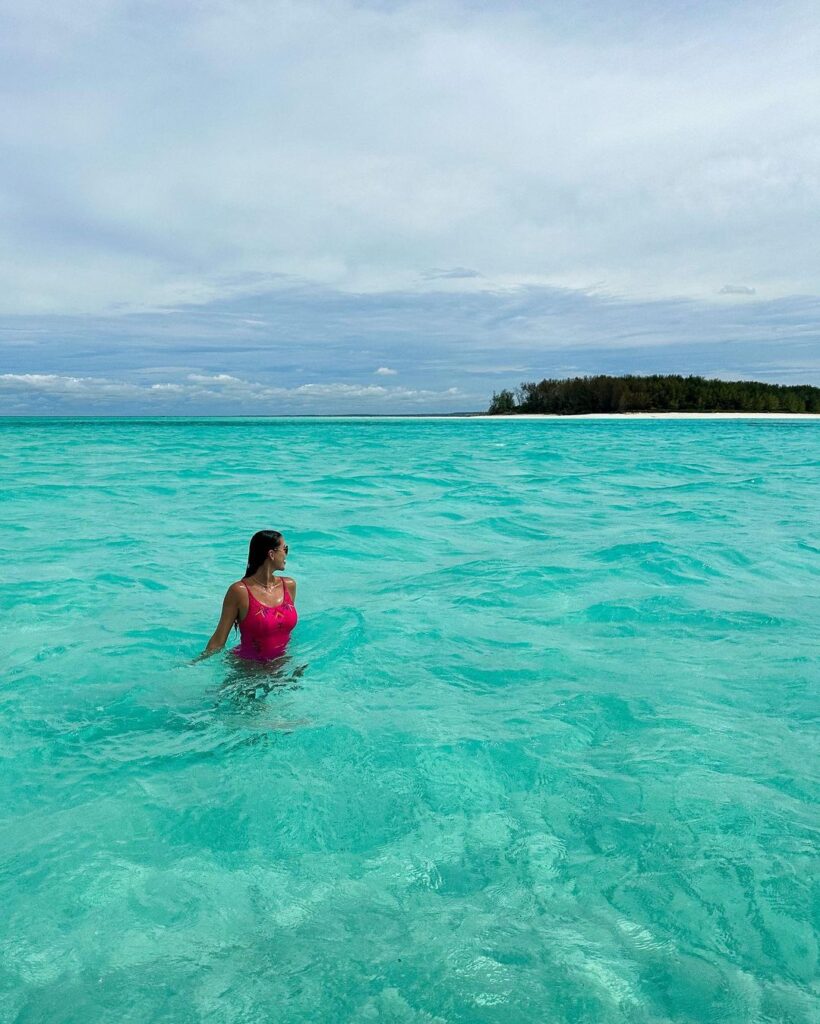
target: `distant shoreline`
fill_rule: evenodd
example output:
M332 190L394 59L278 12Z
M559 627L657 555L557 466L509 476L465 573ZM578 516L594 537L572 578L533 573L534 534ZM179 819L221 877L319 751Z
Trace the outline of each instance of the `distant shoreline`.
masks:
M702 420L739 419L769 420L776 419L801 420L820 420L820 413L795 413L779 412L763 413L738 412L663 412L551 414L531 413L491 414L460 414L468 417L492 420L538 419L565 420L595 419L599 420L658 419Z
M79 414L0 414L0 421L33 420L50 421L73 420L146 421L169 420L266 420L287 419L310 420L323 419L346 420L398 419L415 420L449 420L460 419L501 421L536 420L566 421L671 420L757 420L820 421L820 414L779 412L760 413L744 412L671 412L588 413L568 414L534 413L491 414L484 412L430 413L393 413L255 414L115 414L111 415Z
M620 375L597 374L590 376L567 378L544 378L540 382L524 381L514 390L506 388L494 393L486 413L492 415L527 414L578 415L595 413L612 415L689 413L694 414L820 414L820 387L806 384L791 385L745 380L726 381L722 379L680 374Z

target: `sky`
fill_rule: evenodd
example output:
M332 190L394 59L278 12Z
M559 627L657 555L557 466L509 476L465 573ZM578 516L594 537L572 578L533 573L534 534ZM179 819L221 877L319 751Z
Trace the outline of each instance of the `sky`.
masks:
M137 414L414 413L481 410L496 390L545 377L603 373L675 373L820 385L820 23L815 0L666 0L368 2L348 0L47 0L0 2L0 414Z

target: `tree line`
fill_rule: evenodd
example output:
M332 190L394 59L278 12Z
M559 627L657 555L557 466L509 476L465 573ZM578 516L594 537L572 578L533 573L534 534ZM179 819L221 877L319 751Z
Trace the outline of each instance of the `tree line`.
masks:
M820 413L820 388L806 385L789 386L750 381L727 381L680 375L620 376L599 375L564 379L545 379L539 382L523 382L515 391L507 389L494 393L488 412L492 414L532 413L570 415L590 413L669 412L756 412Z

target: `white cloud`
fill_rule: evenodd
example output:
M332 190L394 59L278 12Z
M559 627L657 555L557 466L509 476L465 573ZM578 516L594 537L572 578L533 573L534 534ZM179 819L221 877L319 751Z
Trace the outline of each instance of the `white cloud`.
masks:
M295 412L304 411L320 412L341 409L355 411L376 408L385 413L406 405L453 401L461 396L459 389L452 387L442 390L387 387L339 382L318 382L289 387L278 387L225 375L188 375L187 382L168 381L145 384L94 377L76 377L51 374L8 374L0 374L0 394L34 397L45 396L56 401L101 410L110 405L135 404L150 411L171 404L182 409L203 401L215 409L235 406L252 401L261 412L272 411L263 407L265 402L285 402L285 411Z
M759 298L818 291L820 256L805 215L820 204L820 76L816 55L820 32L815 5L801 0L765 4L750 0L739 19L736 4L653 5L589 0L569 19L558 0L529 5L448 3L363 4L352 0L211 0L204 4L132 4L122 0L93 0L89 3L5 3L4 80L15 85L0 113L0 140L8 150L0 170L0 293L7 311L93 311L205 302L282 280L315 282L357 293L442 287L501 290L527 284L601 289L622 295L712 297L727 265L740 280L755 280Z
M385 397L389 391L384 387L369 385L355 385L340 383L308 383L293 389L295 394L320 398L325 397L350 397L354 398L367 397Z
M374 375L385 376L392 376L397 375L398 371L389 367L381 366L374 371Z
M422 273L422 278L426 280L460 280L482 278L481 272L463 267L455 267L450 269L432 268Z
M86 378L48 374L27 373L19 374L0 374L0 390L46 394L68 398L85 398L91 396L108 399L129 399L151 390L130 383L102 378Z
M741 285L725 284L720 290L719 294L728 295L746 295L750 296L756 294L756 289L745 285Z
M196 383L217 384L242 384L241 379L234 376L222 373L213 375L192 373L187 376L188 380Z

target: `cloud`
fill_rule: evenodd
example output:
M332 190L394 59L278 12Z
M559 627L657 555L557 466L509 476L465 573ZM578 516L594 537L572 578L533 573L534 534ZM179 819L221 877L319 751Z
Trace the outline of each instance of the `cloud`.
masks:
M358 385L339 383L308 383L295 388L293 393L319 398L340 396L357 398L364 397L377 397L382 398L388 394L387 388L378 386Z
M486 408L493 390L544 377L601 373L692 373L820 385L820 298L696 302L691 300L630 302L602 294L536 287L467 293L433 290L414 295L405 293L358 295L314 287L286 289L169 312L98 317L0 317L0 351L5 378L0 413L80 411L82 402L95 403L107 389L104 409L115 412L151 411L241 412L243 402L265 411L406 411ZM243 318L266 319L272 326L262 334L242 324ZM167 389L147 390L151 384L183 386L176 395ZM374 368L400 369L400 376L374 373ZM446 398L449 387L459 388L457 400Z
M463 267L456 267L449 269L433 268L422 273L422 278L426 280L456 280L481 278L483 275L478 271Z
M530 368L526 366L514 365L471 365L467 364L462 367L463 373L486 376L497 376L501 374L521 374L530 372Z
M0 109L0 357L3 410L241 410L242 406L299 411L482 408L494 388L561 372L699 372L818 381L820 253L805 216L820 204L820 23L809 0L749 1L738 19L736 5L585 1L568 19L559 0L510 4L498 0L388 3L355 0L210 0L206 3L138 4L125 0L1 2L0 76L10 101Z
M725 284L720 290L719 294L728 295L756 295L756 289L745 285L739 285Z
M77 406L93 412L118 411L133 408L146 412L192 411L203 402L213 411L255 411L262 415L275 411L323 413L369 411L390 412L437 402L451 403L462 395L457 386L440 390L400 388L338 382L305 383L294 387L279 387L226 375L189 375L186 381L168 381L143 384L97 377L76 377L53 374L0 374L0 396L36 400L45 397L55 402L54 411Z
M29 373L19 374L0 374L0 390L44 394L71 399L84 399L90 396L106 399L125 399L134 397L151 388L145 389L133 384L102 378L86 378L48 374Z
M222 373L218 374L198 374L192 373L187 376L188 380L196 383L207 384L239 384L243 383L240 378L230 375Z
M609 294L634 298L711 297L726 265L766 298L817 291L820 256L805 215L820 204L818 22L814 5L802 0L738 5L585 2L567 19L562 3L362 3L357 0L240 0L134 5L126 0L6 4L2 78L10 99L0 114L2 220L0 234L0 295L7 313L96 313L209 303L285 284L317 285L357 295L423 291L435 280L468 290L544 286L584 289L601 282ZM262 335L269 324L245 324Z

